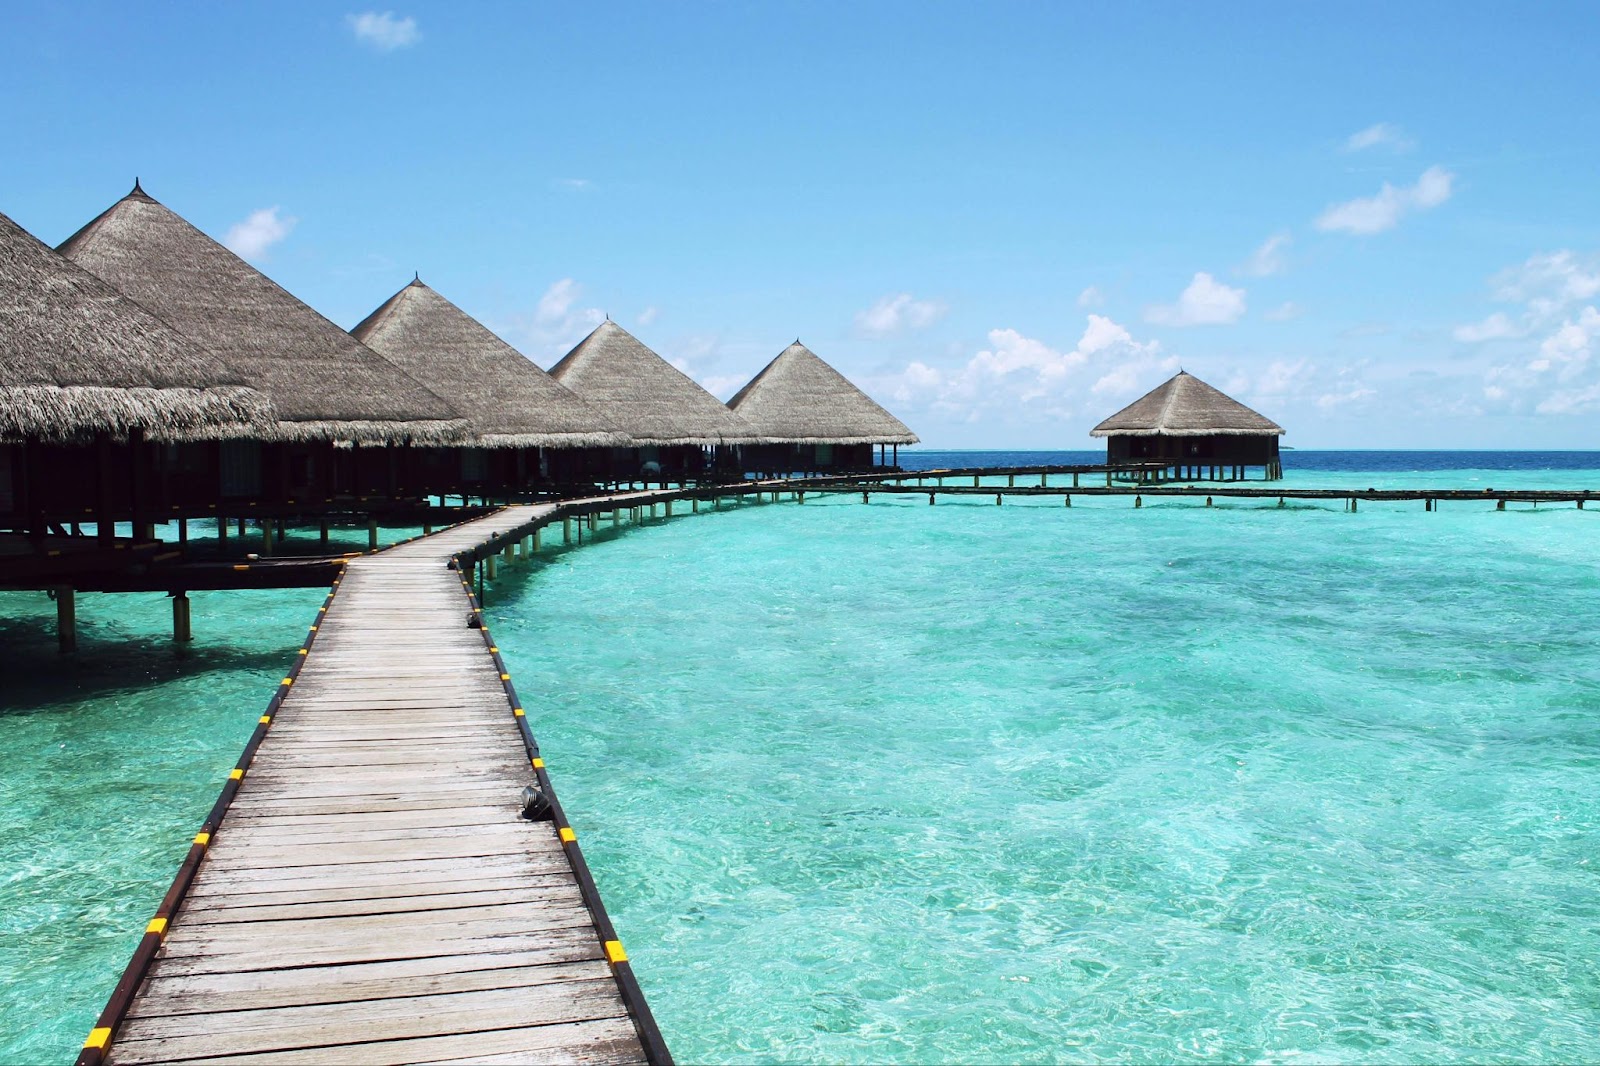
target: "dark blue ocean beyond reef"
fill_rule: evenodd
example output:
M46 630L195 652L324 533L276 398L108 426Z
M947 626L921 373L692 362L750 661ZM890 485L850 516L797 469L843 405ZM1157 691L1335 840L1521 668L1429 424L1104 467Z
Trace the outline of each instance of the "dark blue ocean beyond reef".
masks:
M488 609L549 765L657 1016L680 1061L1600 1061L1600 795L1599 510L1479 501L1361 506L1158 499L993 500L873 496L742 506L630 528L501 572ZM70 1061L321 598L304 591L196 597L196 648L179 660L166 642L164 597L80 597L85 646L74 669L55 659L43 595L0 594L0 1061ZM1600 453L1289 452L1284 485L1600 488ZM927 467L1092 462L1104 453L901 452L902 465Z

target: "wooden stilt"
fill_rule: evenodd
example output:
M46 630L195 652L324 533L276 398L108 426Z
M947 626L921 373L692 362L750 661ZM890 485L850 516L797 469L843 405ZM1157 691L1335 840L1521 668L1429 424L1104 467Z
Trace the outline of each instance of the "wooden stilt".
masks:
M563 544L571 544L572 540L572 520L570 516L563 517Z
M485 558L486 576L488 580L495 580L497 576L497 564L498 560L495 555L491 554Z
M321 548L326 549L329 543L330 531L328 519L324 518L319 521L319 544Z
M228 519L224 516L219 515L216 520L217 524L217 539L219 547L225 546L228 536Z
M75 600L75 590L70 586L60 586L54 590L57 609L58 647L63 654L77 651Z
M667 500L664 506L665 516L669 518L673 516L673 501Z
M187 518L179 518L177 522L178 542L180 551L187 553L188 539L188 522Z
M173 627L173 638L175 642L184 643L192 641L191 612L191 606L190 601L185 592L179 591L172 596Z
M376 550L379 544L378 531L378 524L375 518L368 521L368 540L369 550Z
M1142 508L1142 496L1136 494L1134 504L1135 508Z
M538 527L532 534L532 551L537 552L541 549L542 543L542 531L543 527Z
M1070 495L1064 494L1063 498L1065 507L1069 508L1072 506L1071 497Z
M259 521L261 536L260 554L264 557L271 557L273 553L273 540L272 519L264 518Z

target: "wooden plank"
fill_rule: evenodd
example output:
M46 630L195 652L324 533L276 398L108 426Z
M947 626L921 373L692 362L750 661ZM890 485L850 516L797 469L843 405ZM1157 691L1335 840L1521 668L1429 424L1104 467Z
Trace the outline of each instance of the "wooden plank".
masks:
M236 884L233 892L214 891L216 886L207 886L206 891L191 891L189 900L208 899L207 906L222 907L274 906L290 904L356 900L375 902L389 898L422 897L439 894L486 891L538 890L554 883L570 883L565 871L555 866L543 873L533 873L519 868L514 872L473 877L442 877L429 881L408 881L390 880L380 884L255 890L255 885L247 882Z
M489 907L526 902L553 902L581 906L582 900L576 885L556 879L541 886L525 886L509 889L411 895L272 905L258 904L224 907L208 906L185 917L185 929L208 925L304 920L333 917L396 914L424 914L428 912L478 907Z
M180 1060L185 1057L257 1054L369 1041L378 1032L388 1041L481 1032L518 1026L557 1024L627 1016L608 973L605 979L570 983L555 987L535 986L367 1001L356 1004L326 1004L169 1017L156 1016L128 1020L117 1043L119 1061L132 1063Z
M248 973L152 978L130 1011L130 1017L177 1016L235 1010L245 1003L253 1009L353 1002L464 991L513 988L606 978L610 973L596 940L583 956L575 945L573 959L533 964L531 953L487 953L462 959L427 959ZM478 968L461 968L476 963Z
M187 1061L214 1066L254 1066L261 1063L277 1063L286 1066L337 1063L365 1066L433 1061L475 1062L512 1056L506 1061L591 1066L643 1062L643 1056L631 1024L625 1019L617 1018L565 1024L510 1028L489 1032L410 1040L372 1042ZM174 1060L174 1066L181 1066L186 1060Z

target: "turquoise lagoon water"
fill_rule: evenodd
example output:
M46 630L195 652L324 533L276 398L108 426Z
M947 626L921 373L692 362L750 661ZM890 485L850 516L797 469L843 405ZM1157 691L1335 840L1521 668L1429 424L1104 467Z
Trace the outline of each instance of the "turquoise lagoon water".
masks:
M659 1021L683 1061L1593 1061L1600 1056L1600 900L1595 865L1600 769L1599 514L1467 504L1311 508L1124 500L1004 505L879 498L752 506L622 535L503 581L491 600L497 636ZM1504 470L1450 474L1462 486L1507 483ZM1362 485L1406 480L1394 471L1364 473Z
M490 590L489 611L561 792L661 1025L680 1061L1239 1061L1594 1060L1600 1057L1600 905L1594 863L1600 757L1598 514L1561 507L1369 504L1354 516L1331 507L1188 501L960 502L878 497L743 506L620 532L506 572ZM196 648L173 655L164 597L80 597L85 646L74 669L57 660L43 596L0 595L0 974L0 1060L71 1060L321 598L306 591L195 596ZM1292 468L1290 484L1600 487L1592 469Z

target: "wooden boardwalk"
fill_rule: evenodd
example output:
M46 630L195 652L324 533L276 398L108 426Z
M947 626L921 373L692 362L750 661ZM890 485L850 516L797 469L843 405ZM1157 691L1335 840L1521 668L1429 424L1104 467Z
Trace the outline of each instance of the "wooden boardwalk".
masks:
M549 505L515 507L349 564L291 678L240 766L245 770L197 841L173 894L145 937L149 957L132 965L79 1061L248 1063L579 1062L669 1061L557 804L555 822L521 818L523 787L548 778L525 746L526 729L508 702L509 680L473 614L461 575L446 566L453 554L557 512Z

